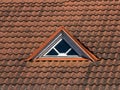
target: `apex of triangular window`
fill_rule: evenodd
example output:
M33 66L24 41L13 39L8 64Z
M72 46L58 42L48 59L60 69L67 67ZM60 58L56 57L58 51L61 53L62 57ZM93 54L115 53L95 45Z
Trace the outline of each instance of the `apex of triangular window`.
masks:
M74 35L70 34L68 30L66 30L63 26L59 28L49 39L45 41L45 43L41 46L34 52L33 53L27 60L35 60L33 59L40 60L90 60L95 61L99 59L95 56L87 49L74 37L72 36Z

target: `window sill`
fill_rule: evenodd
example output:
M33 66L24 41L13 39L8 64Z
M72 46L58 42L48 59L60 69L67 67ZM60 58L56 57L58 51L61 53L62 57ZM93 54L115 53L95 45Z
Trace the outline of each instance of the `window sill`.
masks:
M51 57L47 58L49 57L43 57L45 58L39 58L34 60L36 61L40 61L45 60L49 61L53 60L57 61L58 59L59 61L62 60L60 61L65 60L63 61L68 60L76 60L74 61L78 60L81 61L85 60L85 61L89 59L78 57L74 58L76 57Z

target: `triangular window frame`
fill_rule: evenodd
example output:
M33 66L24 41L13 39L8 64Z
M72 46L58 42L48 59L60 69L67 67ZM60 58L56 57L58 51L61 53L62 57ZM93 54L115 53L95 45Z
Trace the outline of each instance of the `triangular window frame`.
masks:
M95 61L99 59L94 55L87 49L74 37L72 36L74 35L70 34L68 30L66 30L63 26L61 27L43 44L34 52L33 53L27 60L35 60L33 59L38 60L90 60ZM59 40L65 40L66 43L70 45L70 46L78 55L79 56L74 55L76 56L72 55L66 55L65 57L64 53L62 57L62 55L52 55L54 56L47 55L47 54Z
M55 40L52 40L50 44L45 47L45 49L44 49L38 54L36 58L42 57L40 58L45 57L62 57L60 58L67 57L65 58L70 57L74 57L79 56L80 59L80 53L83 53L79 51L82 51L77 49L79 49L77 45L72 41L70 37L67 36L65 32L62 31L57 35L58 36L53 39ZM57 55L52 55L54 56L50 55L47 55L49 51L53 49L53 48L56 49L55 46L57 46L60 42L61 41L64 40L70 47L72 49L75 51L76 51L77 55L64 55L64 53L62 54L63 53L59 53L59 50L58 53L60 54ZM76 47L77 47L77 48L76 49ZM56 51L57 53L57 50Z

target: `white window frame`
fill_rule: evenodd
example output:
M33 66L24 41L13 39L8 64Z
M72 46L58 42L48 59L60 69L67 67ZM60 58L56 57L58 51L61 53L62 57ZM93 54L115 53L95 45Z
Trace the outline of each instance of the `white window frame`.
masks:
M60 33L56 36L54 40L49 43L48 46L45 47L36 57L36 58L43 57L43 58L48 57L78 57L83 58L87 57L88 59L88 56L73 42L75 41L72 41L70 37L67 35L65 34L67 33L62 32ZM59 54L57 55L47 55L47 53L53 49L63 38L70 46L72 50L73 49L78 55L66 55L66 53L62 53L56 52ZM84 56L86 57L81 57Z

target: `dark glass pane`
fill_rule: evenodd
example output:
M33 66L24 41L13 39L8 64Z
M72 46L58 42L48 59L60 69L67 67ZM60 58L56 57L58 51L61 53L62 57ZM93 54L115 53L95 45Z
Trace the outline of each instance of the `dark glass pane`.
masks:
M73 49L66 55L78 55Z
M70 47L65 41L66 40L62 40L55 48L61 53L65 53Z
M56 51L53 49L46 55L58 55Z

